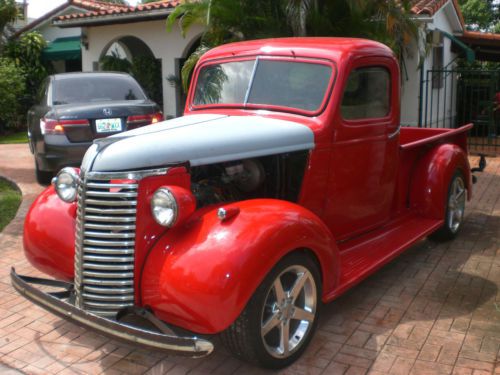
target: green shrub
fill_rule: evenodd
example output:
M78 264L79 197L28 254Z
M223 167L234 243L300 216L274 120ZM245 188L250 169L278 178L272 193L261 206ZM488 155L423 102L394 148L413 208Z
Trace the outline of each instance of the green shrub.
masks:
M136 79L146 92L149 97L161 107L163 106L163 101L161 71L161 61L152 56L134 56L130 72L132 76Z
M0 93L2 93L0 96L0 133L18 128L21 124L22 118L20 114L22 107L19 100L23 95L25 88L25 78L23 70L15 64L13 60L6 58L0 58Z
M21 193L8 181L0 177L0 232L4 229L7 224L14 218L19 207L21 202Z
M35 103L37 93L41 84L49 73L48 68L42 61L42 52L47 45L47 43L43 37L39 32L34 31L22 34L19 39L12 40L7 47L7 55L15 61L16 65L24 71L25 75L26 94L23 99L24 113Z
M9 112L16 111L16 120L14 125L11 114L7 122L9 130L25 130L25 125L26 113L31 106L35 104L37 93L42 82L49 73L49 69L42 61L41 55L43 50L48 44L39 32L28 32L23 34L17 39L13 39L8 43L4 52L4 56L11 62L9 66L15 65L20 73L21 72L24 79L21 92L16 91L19 86L18 84L15 89L11 88L5 98L0 98L6 102L10 102L14 92L16 97L16 102L15 106L9 106ZM19 74L9 79L15 79ZM19 80L15 81L19 84Z
M111 55L107 55L103 56L100 60L101 69L105 71L110 71L130 73L131 64L128 60L124 58L120 58L117 52L113 51L112 50Z

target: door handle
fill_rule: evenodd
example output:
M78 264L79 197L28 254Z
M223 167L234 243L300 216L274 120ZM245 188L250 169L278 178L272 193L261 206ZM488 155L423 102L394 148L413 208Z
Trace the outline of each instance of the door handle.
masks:
M394 132L388 135L388 138L389 140L392 139L398 135L400 131L400 126L398 126L397 130Z

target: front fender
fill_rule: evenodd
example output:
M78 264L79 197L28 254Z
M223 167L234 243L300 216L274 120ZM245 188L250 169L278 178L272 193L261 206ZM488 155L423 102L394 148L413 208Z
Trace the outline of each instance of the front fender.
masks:
M412 177L410 192L410 203L413 209L424 217L441 220L445 217L446 199L450 182L456 170L460 170L464 177L469 201L472 195L472 184L470 168L466 153L463 149L454 144L441 144L428 151L419 161Z
M226 221L221 221L217 216L217 206L199 210L185 226L168 231L152 248L145 262L141 277L142 304L150 307L163 320L186 329L205 334L217 333L227 328L239 315L258 286L276 263L288 253L297 249L307 249L315 255L321 268L323 281L323 296L332 290L338 276L338 251L331 233L318 217L306 209L290 202L268 199L256 199L224 205L225 208L237 207L240 211L238 215Z
M69 281L73 280L74 272L74 253L75 235L76 203L67 203L61 200L57 195L52 186L50 186L40 194L32 204L25 219L23 235L23 242L25 254L27 258L34 267L45 273L58 279Z

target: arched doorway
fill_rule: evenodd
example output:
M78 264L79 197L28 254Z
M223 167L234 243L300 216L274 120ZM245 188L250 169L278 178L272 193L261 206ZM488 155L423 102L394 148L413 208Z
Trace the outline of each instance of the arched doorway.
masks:
M161 70L161 59L157 59L152 51L146 43L140 39L134 36L122 36L111 41L102 51L99 61L99 66L100 70L109 71L122 71L131 74L139 83L143 88L149 97L161 107L163 107L162 75Z

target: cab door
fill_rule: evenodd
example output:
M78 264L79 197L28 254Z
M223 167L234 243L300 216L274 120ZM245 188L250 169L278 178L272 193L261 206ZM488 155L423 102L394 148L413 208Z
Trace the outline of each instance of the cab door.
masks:
M326 217L328 225L338 240L344 240L381 226L390 219L395 190L399 156L398 146L399 142L399 73L396 62L389 58L378 57L356 59L350 66L350 70L343 83L343 94L335 115L334 138L332 150L331 171L329 178Z

